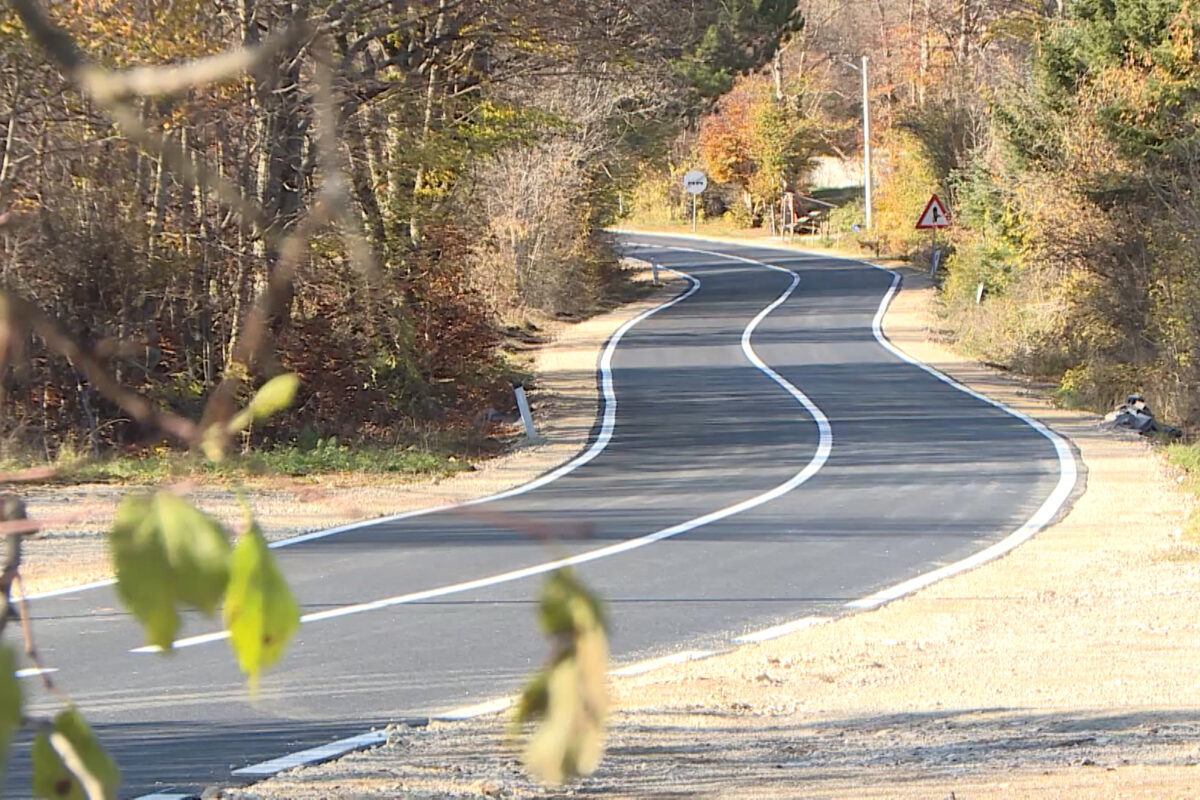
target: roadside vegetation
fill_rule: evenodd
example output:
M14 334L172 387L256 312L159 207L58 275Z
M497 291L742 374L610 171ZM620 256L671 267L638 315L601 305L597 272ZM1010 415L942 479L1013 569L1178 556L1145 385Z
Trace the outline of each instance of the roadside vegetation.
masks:
M861 121L858 55L868 54L874 172L873 228L865 231L862 201L843 195L832 212L809 203L804 244L847 247L928 266L932 237L913 226L931 193L948 203L955 225L939 237L947 254L939 274L942 326L962 351L984 361L1059 384L1062 402L1105 412L1128 394L1143 394L1160 419L1193 432L1200 426L1200 202L1196 119L1200 104L1200 11L1182 0L1017 4L987 0L934 0L917 7L910 3L841 4L819 0L804 5L808 25L784 45L764 73L742 77L695 129L680 135L658 161L645 162L625 208L634 225L684 227L691 215L679 178L690 167L703 167L716 182L703 197L702 218L717 230L771 230L782 191L817 197L832 178L810 168L816 161L843 166L847 184L861 184Z
M694 120L740 73L758 66L799 22L793 2L697 3L684 15L671 3L587 5L452 3L407 4L404 14L384 4L165 3L134 3L50 3L53 20L76 38L83 56L113 69L199 58L239 45L273 42L280 47L262 67L233 82L138 99L118 126L52 62L33 51L13 5L0 7L0 105L7 136L0 136L0 243L5 283L57 322L65 336L95 344L95 358L120 384L173 413L192 415L240 364L237 349L255 300L281 261L278 233L294 230L325 184L313 114L311 37L276 41L300 25L330 33L323 58L336 65L340 116L337 159L350 197L338 221L350 237L315 229L268 326L273 356L251 367L251 377L290 371L302 379L295 404L247 434L254 448L289 447L301 434L384 450L432 436L475 442L490 432L478 417L513 408L510 380L521 376L509 335L557 319L578 319L629 293L602 228L619 212L618 192L645 157ZM14 360L0 387L0 459L59 463L78 453L101 461L142 452L158 432L113 401L77 360L57 357L42 335L11 341ZM227 201L236 192L263 211L244 219ZM156 150L126 128L142 125L170 151Z
M1183 472L1180 481L1183 488L1197 499L1197 506L1193 508L1183 528L1184 540L1192 546L1200 546L1200 444L1185 444L1173 443L1166 446L1166 454L1169 462Z
M120 483L151 485L170 480L201 478L211 481L244 483L258 478L327 476L353 472L362 478L374 475L395 479L445 477L471 468L468 460L460 455L467 447L452 441L443 446L429 444L387 447L366 444L348 445L331 438L306 446L295 445L262 449L230 456L219 462L213 462L201 456L168 448L160 448L136 454L113 455L99 459L63 453L53 465L52 481L59 484L82 483ZM31 464L18 462L0 466L0 470L11 472L29 468Z

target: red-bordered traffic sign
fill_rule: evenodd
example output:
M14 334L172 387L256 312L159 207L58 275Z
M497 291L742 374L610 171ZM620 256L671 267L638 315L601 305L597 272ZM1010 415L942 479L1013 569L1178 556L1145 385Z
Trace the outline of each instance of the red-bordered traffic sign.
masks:
M938 196L934 193L918 220L916 229L934 229L947 227L951 224L949 217Z

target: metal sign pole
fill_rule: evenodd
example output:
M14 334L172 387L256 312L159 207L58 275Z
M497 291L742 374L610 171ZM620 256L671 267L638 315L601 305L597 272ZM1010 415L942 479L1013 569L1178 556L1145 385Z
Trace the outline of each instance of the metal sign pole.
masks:
M692 194L693 199L692 218L692 232L696 234L697 228L697 203L698 195L695 193Z
M931 278L935 278L938 269L939 263L937 244L937 228L935 227L931 229L932 236L931 255Z

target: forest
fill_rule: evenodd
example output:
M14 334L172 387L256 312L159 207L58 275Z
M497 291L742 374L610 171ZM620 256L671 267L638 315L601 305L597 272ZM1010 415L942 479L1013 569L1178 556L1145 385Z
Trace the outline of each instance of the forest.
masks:
M1058 382L1063 401L1098 408L1139 391L1169 420L1189 427L1198 421L1195 237L1197 13L1183 1L886 0L574 2L247 2L54 0L49 16L74 36L89 61L113 70L176 63L268 43L271 58L235 81L121 98L125 125L32 43L13 6L0 9L0 201L3 280L131 391L182 416L198 414L222 378L249 369L240 400L254 383L284 372L302 377L297 405L246 439L274 446L330 439L397 444L421 430L468 430L482 409L511 403L503 340L544 318L586 315L613 290L615 257L601 230L622 218L649 224L679 221L688 212L678 180L686 169L701 165L715 182L702 211L740 227L770 227L783 190L806 192L817 159L861 159L860 57L866 55L875 171L874 228L866 232L858 193L837 193L825 230L877 254L927 259L928 242L911 225L930 192L941 192L955 219L941 292L944 331L977 358ZM28 459L177 445L101 390L86 369L29 329L9 342L3 381L3 457ZM339 160L349 199L342 217L314 233L270 321L271 352L260 364L238 358L239 335L279 260L279 238L294 228L325 182L314 123L315 69L325 60L335 75ZM249 199L262 213L247 216L230 197Z
M45 4L47 20L79 44L77 75L33 41L14 4L0 7L0 213L0 257L10 310L37 310L41 325L16 325L4 343L3 455L46 458L190 444L165 432L155 408L186 419L200 415L215 388L233 383L243 404L254 385L278 374L297 374L301 386L293 409L253 431L253 440L271 445L328 439L395 444L419 430L467 429L483 407L511 404L512 367L497 350L505 335L540 318L587 314L613 289L615 256L600 232L619 212L621 190L645 159L690 124L740 75L765 63L801 20L793 1L691 2L682 14L673 2L431 0L427 2L140 0L59 0ZM242 49L257 54L252 68L234 79L142 92L133 82L112 93L86 77L90 65L136 80L138 67L190 63ZM323 187L345 184L346 203L304 237L304 251L276 286L283 238L305 223ZM274 300L265 330L272 347L242 352L256 300L271 286ZM322 69L329 72L337 140L323 161L318 115ZM102 373L138 401L118 403Z

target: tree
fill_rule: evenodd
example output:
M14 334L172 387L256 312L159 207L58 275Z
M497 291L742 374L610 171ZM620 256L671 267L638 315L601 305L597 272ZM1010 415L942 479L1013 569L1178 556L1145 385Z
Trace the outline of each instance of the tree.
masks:
M784 190L798 183L820 149L813 123L798 112L798 103L777 98L768 79L760 75L739 80L734 90L721 99L718 110L703 119L700 128L698 148L703 162L713 179L719 182L735 184L741 192L746 209L752 216L760 215L773 204Z

